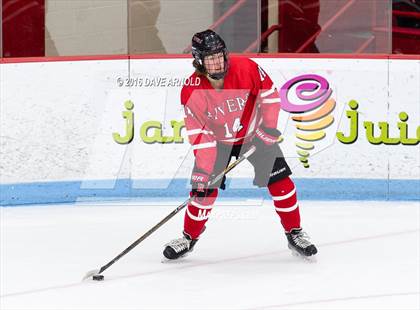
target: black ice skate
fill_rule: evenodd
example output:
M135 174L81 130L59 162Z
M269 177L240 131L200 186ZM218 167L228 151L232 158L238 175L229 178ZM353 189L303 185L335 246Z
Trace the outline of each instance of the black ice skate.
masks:
M164 249L163 254L166 258L170 260L174 260L179 258L183 256L187 253L192 251L198 239L192 239L189 235L184 232L182 238L175 239L166 244Z
M309 236L300 228L295 228L290 231L290 232L286 234L288 241L288 246L294 253L305 258L308 258L313 256L317 253L317 249L309 240Z

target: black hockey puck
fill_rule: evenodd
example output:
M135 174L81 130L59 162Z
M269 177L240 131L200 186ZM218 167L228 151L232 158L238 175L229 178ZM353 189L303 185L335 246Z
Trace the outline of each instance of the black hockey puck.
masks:
M95 275L93 275L92 279L96 281L102 281L104 280L104 276L99 274Z

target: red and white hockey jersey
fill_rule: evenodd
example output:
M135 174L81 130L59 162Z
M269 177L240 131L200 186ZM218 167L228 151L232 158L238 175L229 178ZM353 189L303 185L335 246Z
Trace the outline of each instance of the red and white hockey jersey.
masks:
M208 174L212 173L217 154L216 142L227 144L241 144L249 142L254 136L256 128L261 125L270 128L276 128L280 109L280 99L276 89L267 73L253 61L244 57L229 57L229 67L224 79L224 87L221 91L214 89L206 77L193 73L189 79L194 82L198 77L200 82L195 85L185 85L181 92L181 103L184 104L186 132L195 154L196 167Z

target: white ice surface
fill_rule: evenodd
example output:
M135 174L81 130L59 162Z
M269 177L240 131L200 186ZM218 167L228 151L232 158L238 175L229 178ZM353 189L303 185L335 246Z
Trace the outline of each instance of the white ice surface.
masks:
M419 202L322 202L302 201L301 206L302 224L320 250L316 263L308 263L291 256L278 219L270 202L245 201L225 203L216 207L214 217L208 222L206 231L192 253L180 262L161 264L163 245L172 238L181 236L183 211L106 271L104 282L80 282L85 273L105 264L171 211L182 201L175 201L162 205L142 202L87 204L56 206L1 208L1 309L272 309L419 309L420 273Z

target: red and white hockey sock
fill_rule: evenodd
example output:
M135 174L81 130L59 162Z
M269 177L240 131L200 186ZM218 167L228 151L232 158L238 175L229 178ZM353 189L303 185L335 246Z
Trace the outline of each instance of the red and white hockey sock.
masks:
M268 186L269 191L272 197L274 203L275 209L281 220L284 230L287 232L294 228L300 228L300 217L299 208L297 200L296 189L294 182L288 177L287 177L273 183Z
M192 239L198 239L198 238L204 229L205 224L207 221L212 209L212 207L217 197L218 193L218 189L214 189L209 196L203 198L195 197L187 207L185 214L184 221L184 232L188 234Z

